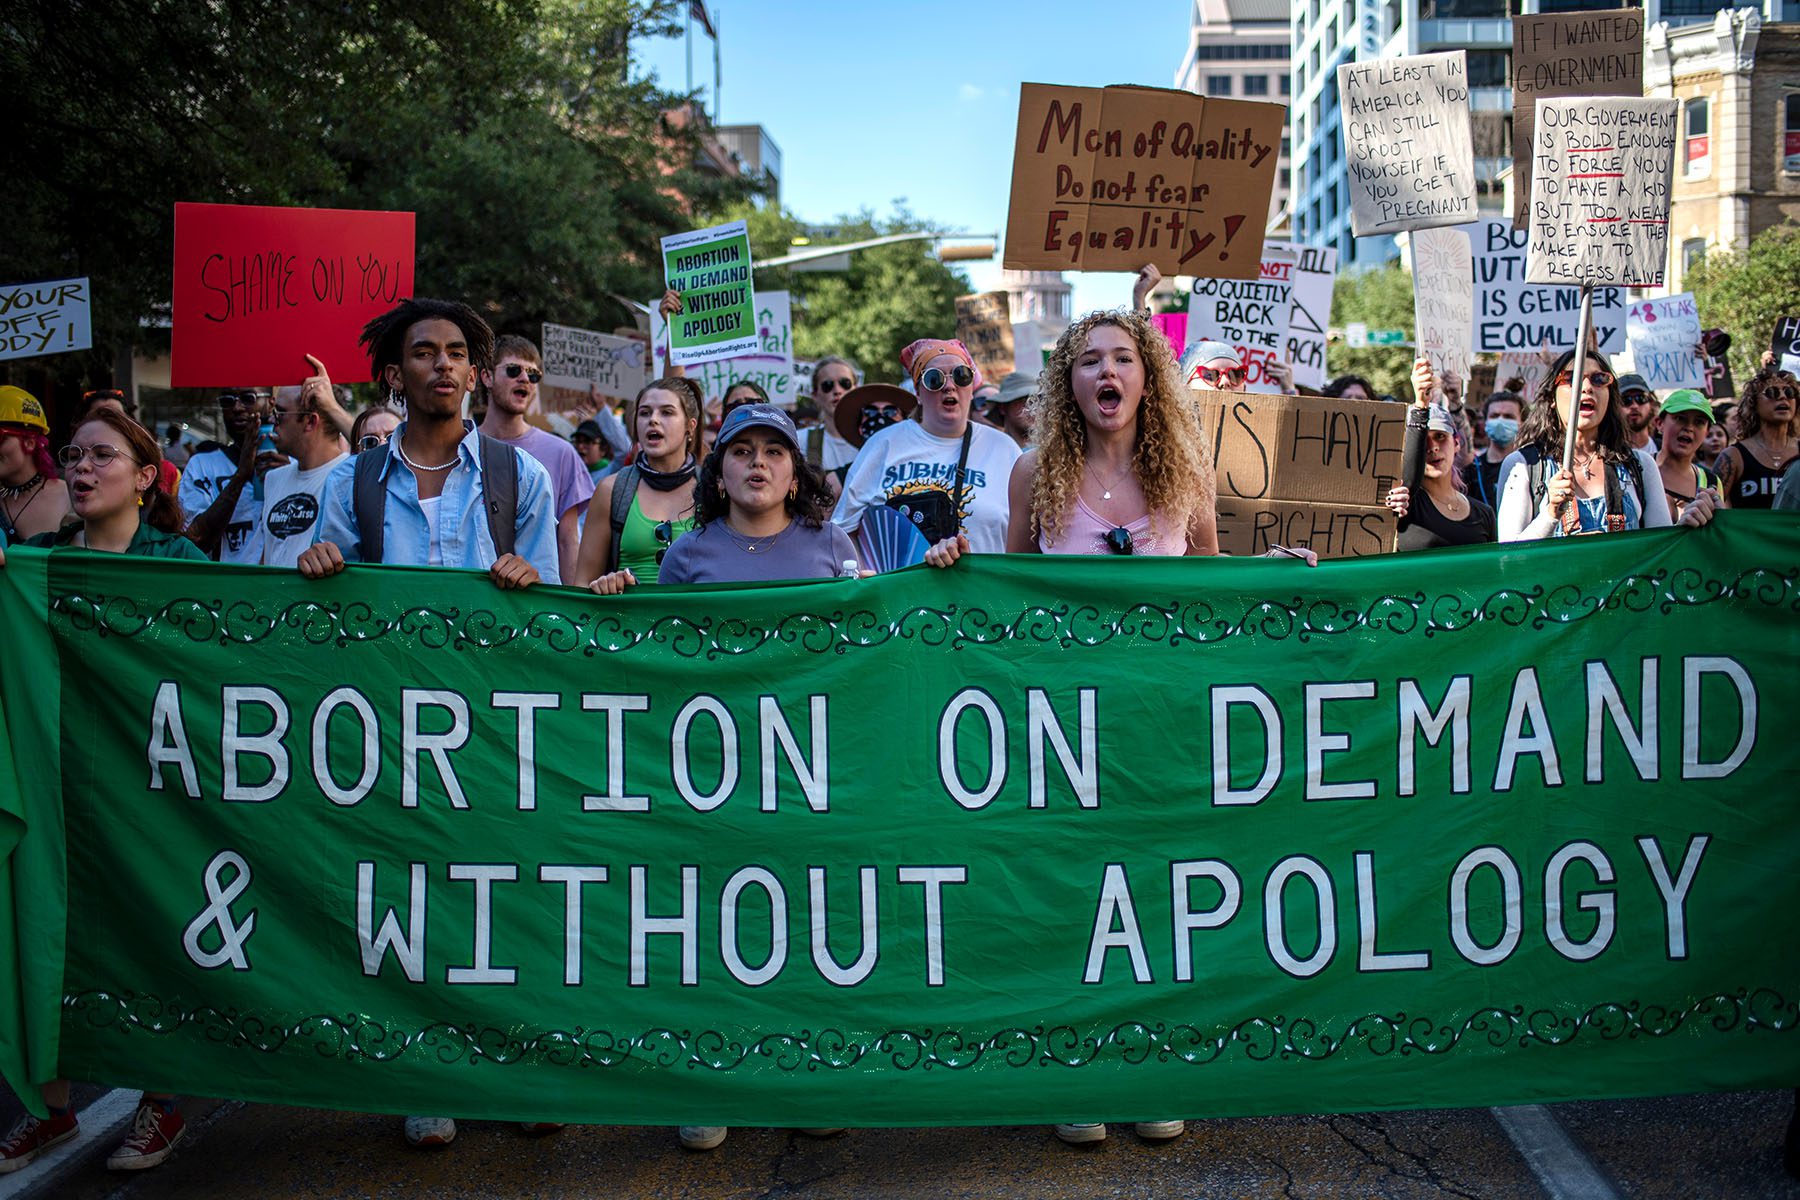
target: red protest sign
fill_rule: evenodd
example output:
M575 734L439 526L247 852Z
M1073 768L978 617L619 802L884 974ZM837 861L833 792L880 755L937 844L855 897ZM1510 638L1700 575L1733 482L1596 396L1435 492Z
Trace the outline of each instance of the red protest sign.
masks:
M180 203L175 205L172 382L177 387L270 386L298 382L310 372L304 355L320 357L335 380L348 381L368 378L368 359L356 341L364 324L414 292L414 213Z

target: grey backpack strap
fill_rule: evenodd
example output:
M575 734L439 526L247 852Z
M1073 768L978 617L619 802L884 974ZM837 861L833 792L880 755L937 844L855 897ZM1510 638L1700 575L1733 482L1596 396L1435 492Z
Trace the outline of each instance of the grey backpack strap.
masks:
M603 573L611 573L619 568L622 536L639 484L641 473L634 463L623 468L614 476L610 513L611 534L608 556Z
M515 552L519 472L517 454L511 445L485 435L479 435L483 489L489 530L497 558Z
M353 509L360 543L358 557L363 563L379 563L383 561L384 545L384 522L387 494L382 474L390 452L386 443L356 455L353 482Z

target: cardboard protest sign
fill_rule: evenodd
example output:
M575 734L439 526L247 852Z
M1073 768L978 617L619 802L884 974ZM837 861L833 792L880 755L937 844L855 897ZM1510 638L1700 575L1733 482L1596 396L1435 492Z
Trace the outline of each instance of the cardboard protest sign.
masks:
M736 381L751 381L764 389L773 404L791 408L799 392L795 376L790 292L783 290L757 293L754 304L756 338L750 352L688 366L687 375L699 382L706 397L719 400ZM659 313L653 310L651 321L655 361L667 363L667 327Z
M1197 391L1203 435L1211 441L1219 502L1229 497L1258 501L1278 500L1355 506L1379 506L1400 476L1405 406L1377 401Z
M83 277L0 288L0 360L25 358L91 348L90 280Z
M1784 316L1777 321L1773 335L1771 347L1782 370L1790 372L1800 372L1800 316Z
M174 269L171 380L174 387L237 387L295 383L311 373L305 355L319 357L335 380L345 381L369 378L369 359L357 340L364 325L414 293L414 213L177 203L174 216Z
M1576 98L1537 100L1527 279L1535 283L1661 287L1666 267L1669 213L1680 101L1673 99Z
M690 366L756 352L760 346L748 233L743 221L662 238L665 285L683 295L683 310L670 324L669 359L674 365Z
M1531 193L1533 136L1535 128L1535 100L1542 97L1619 95L1642 96L1643 14L1639 9L1622 8L1513 17L1514 166L1515 222L1525 225Z
M1471 237L1475 286L1475 350L1486 353L1557 351L1573 348L1578 324L1580 289L1528 283L1528 230L1503 219L1486 218L1462 227ZM1626 295L1623 288L1609 287L1594 290L1592 316L1600 350L1611 355L1626 348Z
M1249 391L1275 395L1283 390L1268 368L1284 359L1290 319L1294 256L1290 251L1266 249L1259 279L1252 281L1228 279L1197 279L1189 296L1187 334L1188 344L1204 339L1216 339L1234 347L1246 368Z
M1286 343L1286 360L1291 367L1296 385L1321 389L1327 381L1326 344L1337 263L1336 247L1320 248L1285 242L1268 242L1265 246L1294 253L1289 327Z
M1689 292L1670 296L1646 299L1633 304L1628 311L1628 339L1635 368L1653 390L1660 391L1682 388L1704 389L1706 385L1705 359L1696 353L1701 339L1701 328L1694 295Z
M1429 359L1439 379L1454 378L1461 384L1469 381L1469 362L1474 356L1475 318L1475 274L1469 248L1469 235L1458 229L1417 229L1408 235L1412 242L1413 314L1419 357Z
M1258 276L1265 224L1280 152L1285 105L1199 96L1185 91L1128 86L1098 89L1026 83L1022 86L1003 266L1029 270L1134 271L1151 261L1165 273L1247 279Z
M1249 557L1265 555L1275 547L1312 549L1321 560L1392 553L1397 548L1398 520L1394 512L1383 505L1348 505L1318 502L1273 500L1249 501L1221 494L1217 499L1215 513L1219 550L1225 554Z
M1342 132L1349 172L1353 233L1360 236L1460 224L1477 217L1466 51L1458 51L1347 63L1338 66L1338 84L1343 103Z
M642 341L546 322L541 331L545 381L554 386L587 391L590 387L597 388L601 395L616 399L632 399L649 380L650 348Z
M956 335L970 351L984 379L995 384L1016 369L1015 349L1009 295L1004 291L993 291L956 298Z

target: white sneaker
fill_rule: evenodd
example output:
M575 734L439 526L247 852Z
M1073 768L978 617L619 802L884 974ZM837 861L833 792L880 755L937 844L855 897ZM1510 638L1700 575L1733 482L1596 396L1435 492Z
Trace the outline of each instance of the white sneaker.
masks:
M1139 1137L1148 1140L1166 1140L1181 1136L1185 1131L1185 1120L1167 1120L1166 1121L1140 1122L1136 1124L1135 1129Z
M404 1130L406 1141L416 1147L434 1147L447 1145L455 1140L457 1133L455 1119L444 1117L410 1116L405 1119Z
M1068 1144L1087 1144L1103 1142L1108 1134L1104 1123L1071 1123L1055 1125L1055 1136Z
M708 1151L716 1148L726 1140L729 1127L701 1126L680 1126L678 1132L680 1143L686 1149L698 1151Z

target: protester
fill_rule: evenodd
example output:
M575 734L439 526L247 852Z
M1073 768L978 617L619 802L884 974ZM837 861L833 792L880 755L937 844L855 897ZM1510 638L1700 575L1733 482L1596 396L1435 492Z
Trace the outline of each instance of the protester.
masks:
M1497 506L1500 494L1500 473L1502 464L1515 445L1523 412L1522 400L1518 392L1502 390L1491 394L1483 406L1484 426L1487 437L1487 447L1463 471L1463 491L1491 509Z
M1684 509L1701 491L1714 487L1716 482L1711 473L1694 460L1700 452L1712 421L1710 406L1703 395L1694 389L1680 389L1671 393L1661 406L1658 427L1660 448L1656 458L1672 520L1680 518Z
M807 430L802 449L807 462L826 471L832 479L834 488L841 492L843 480L858 451L858 445L849 441L839 432L835 418L839 398L856 387L856 369L852 363L842 357L826 356L814 364L811 382L813 398L819 409L822 419L817 427Z
M1239 392L1247 392L1247 373L1236 351L1226 343L1202 339L1191 344L1180 358L1179 371L1186 385L1189 389Z
M178 496L181 508L190 518L185 534L215 560L232 563L260 563L262 558L261 535L262 492L266 473L288 461L273 448L273 428L265 426L270 400L268 391L244 388L220 392L217 401L230 442L229 447L193 454L183 475Z
M771 402L766 391L761 385L750 379L737 379L730 384L721 399L719 412L721 419L739 407L751 404L769 405Z
M1437 389L1434 370L1426 358L1415 361L1412 379L1415 399L1408 408L1400 484L1390 490L1385 503L1399 516L1398 550L1407 551L1496 541L1496 520L1493 508L1466 495L1463 475L1455 463L1459 441L1456 422L1446 405L1428 400Z
M1617 402L1615 377L1605 357L1590 349L1582 381L1572 381L1573 350L1563 352L1554 363L1519 431L1519 448L1502 464L1502 496L1498 516L1499 540L1510 541L1661 526L1672 524L1656 463L1647 453L1632 447ZM1702 490L1684 512L1680 524L1696 527L1710 521L1715 501L1712 492ZM1565 423L1572 415L1577 423L1574 463L1563 465Z
M988 424L971 421L970 401L977 376L971 354L959 340L919 339L901 350L900 363L917 389L919 421L900 420L869 435L847 475L833 520L848 533L857 533L867 509L884 504L909 516L932 549L926 560L945 566L965 549L978 553L1000 553L1005 551L1008 520L1007 479L1020 452L1013 440ZM847 414L840 411L837 418L841 432Z
M1619 378L1617 388L1620 399L1620 412L1633 448L1646 450L1654 456L1658 448L1652 434L1659 408L1658 398L1641 374L1629 373Z
M597 421L590 418L579 423L570 437L571 444L595 485L609 467L603 433Z
M386 444L403 419L401 411L385 403L377 403L359 411L352 424L349 437L350 450L353 454L375 449Z
M316 407L320 393L332 392L328 377L296 387L279 388L273 400L272 419L277 452L292 460L265 475L262 515L262 563L268 566L295 567L301 554L312 545L321 510L320 492L334 466L348 457L336 427L328 423Z
M1004 376L989 407L994 424L1009 436L1022 450L1030 445L1036 418L1035 412L1030 403L1038 384L1038 376L1016 371Z
M110 387L85 391L71 413L70 426L71 430L83 423L94 410L101 407L111 408L134 422L138 421L139 414L137 401L124 390ZM158 487L172 497L177 496L181 475L178 465L165 456L158 468Z
M495 339L493 368L481 371L482 388L489 399L481 433L525 452L544 466L552 483L559 577L574 581L580 540L578 524L594 491L594 483L574 448L560 437L531 425L525 415L538 407L543 360L537 346L526 338L508 334Z
M41 403L22 388L0 385L0 546L58 529L71 510L67 484L59 478L50 447L48 418Z
M1328 382L1323 390L1323 394L1329 397L1351 400L1378 400L1378 396L1371 384L1363 377L1353 374L1341 374Z
M116 408L101 407L91 410L60 454L74 519L55 530L24 538L24 545L42 548L70 547L141 557L209 561L197 546L179 534L184 522L177 501L156 484L163 456L156 437ZM75 1138L80 1131L67 1079L45 1083L42 1093L48 1117L22 1116L0 1143L0 1174L23 1169L49 1149ZM185 1126L173 1094L147 1092L140 1099L129 1132L106 1160L109 1170L150 1169L164 1161L184 1136ZM5 553L0 549L0 568L5 566Z
M1720 401L1712 406L1712 422L1709 428L1699 457L1702 462L1716 464L1719 457L1731 443L1731 436L1728 426L1731 413L1734 405L1729 402Z
M165 462L170 463L177 471L184 467L190 455L183 440L184 428L181 424L171 423L165 429L165 441L162 448Z
M699 387L686 377L664 377L645 386L634 400L628 418L639 448L635 462L601 481L589 504L574 580L592 585L611 575L624 574L639 582L657 583L660 567L671 544L694 525L693 483L699 456L702 408Z
M1800 450L1800 420L1796 411L1800 393L1794 376L1766 366L1746 383L1732 417L1735 442L1719 455L1714 468L1727 507L1737 509L1770 509L1782 474Z

